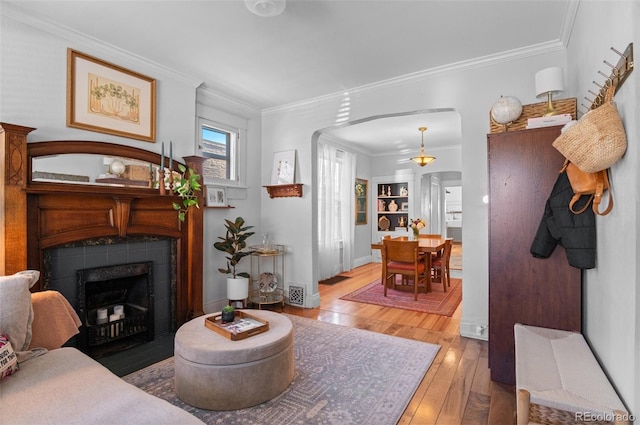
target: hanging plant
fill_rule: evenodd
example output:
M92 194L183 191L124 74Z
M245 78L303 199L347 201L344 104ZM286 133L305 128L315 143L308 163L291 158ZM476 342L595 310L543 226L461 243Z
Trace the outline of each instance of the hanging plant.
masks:
M194 207L199 208L198 196L197 196L196 192L201 190L200 179L200 175L196 173L196 171L181 164L177 164L181 173L180 178L174 181L174 192L182 199L181 203L173 202L173 207L178 213L178 217L180 221L184 222L189 208Z

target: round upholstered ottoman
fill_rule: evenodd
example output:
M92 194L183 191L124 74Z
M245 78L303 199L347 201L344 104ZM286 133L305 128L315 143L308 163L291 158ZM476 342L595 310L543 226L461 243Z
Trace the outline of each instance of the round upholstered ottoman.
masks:
M205 316L201 316L186 323L179 328L175 336L175 391L178 397L187 404L200 408L211 410L233 410L253 406L272 399L286 389L294 377L293 328L291 321L285 315L265 310L248 310L249 313L269 322L269 331L234 342L208 328L204 325Z

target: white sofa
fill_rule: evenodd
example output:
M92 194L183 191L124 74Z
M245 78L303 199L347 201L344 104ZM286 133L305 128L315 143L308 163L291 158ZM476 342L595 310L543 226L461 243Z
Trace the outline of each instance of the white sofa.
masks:
M32 304L29 288L38 278L32 274L19 274L0 278L0 332L7 335L18 356L18 370L0 380L0 404L2 408L0 423L16 425L61 424L95 425L160 424L204 424L198 418L163 400L148 394L134 386L125 382L100 364L75 348L67 347L51 349L34 348L30 341L69 340L68 330L59 337L52 337L61 328L58 324L69 320L64 317L67 313L72 322L78 318L71 308L66 314L63 310L54 317L49 316L51 309L44 318L41 314L47 335L43 339L38 336L39 329L34 325L32 332L33 317L38 317L40 308L37 303Z

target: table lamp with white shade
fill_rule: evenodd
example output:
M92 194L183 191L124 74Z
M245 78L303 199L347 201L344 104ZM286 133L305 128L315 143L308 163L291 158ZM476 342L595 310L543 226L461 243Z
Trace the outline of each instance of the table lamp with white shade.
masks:
M535 82L536 96L539 98L547 97L547 108L543 116L550 116L558 114L553 105L552 96L562 93L564 90L564 81L562 68L558 67L551 67L538 71L535 75Z

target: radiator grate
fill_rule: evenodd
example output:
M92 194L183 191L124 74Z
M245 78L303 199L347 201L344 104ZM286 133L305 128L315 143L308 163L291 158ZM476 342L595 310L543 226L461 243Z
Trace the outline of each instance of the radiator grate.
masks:
M292 305L298 305L303 306L304 304L304 288L299 286L291 286L290 284L289 289L289 303Z

